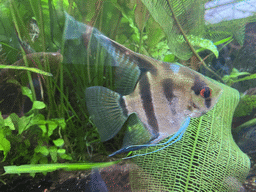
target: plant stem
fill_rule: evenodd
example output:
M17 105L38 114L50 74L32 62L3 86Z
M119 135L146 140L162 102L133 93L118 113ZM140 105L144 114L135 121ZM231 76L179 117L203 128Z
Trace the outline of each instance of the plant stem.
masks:
M207 70L217 77L217 79L221 82L225 84L225 83L220 76L208 67L204 61L197 53L193 46L188 39L184 31L175 14L170 4L170 0L166 0L167 4L169 7L172 13L173 18L177 25L185 40L190 48L192 52L198 59L203 65L205 68Z

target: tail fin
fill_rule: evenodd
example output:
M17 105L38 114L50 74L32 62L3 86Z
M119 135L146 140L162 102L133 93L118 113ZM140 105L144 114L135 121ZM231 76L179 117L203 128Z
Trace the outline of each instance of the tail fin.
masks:
M101 138L101 141L106 141L112 138L120 131L128 116L127 115L125 111L121 106L123 101L122 97L120 94L101 86L93 86L95 87L90 87L86 89L86 93L85 93L87 108L89 112L89 113L92 117L93 121L97 127L99 133Z

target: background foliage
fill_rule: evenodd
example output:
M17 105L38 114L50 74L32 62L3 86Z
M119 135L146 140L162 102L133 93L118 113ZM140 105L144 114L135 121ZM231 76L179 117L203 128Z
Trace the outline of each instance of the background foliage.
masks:
M60 52L64 58L61 65L57 60L51 60L49 55L43 57L43 63L39 57L33 66L25 59L23 64L27 67L35 67L53 74L53 77L43 76L38 76L27 71L17 71L9 78L1 78L1 85L2 93L7 93L8 86L17 86L23 108L17 111L18 115L12 114L12 110L5 114L7 118L0 120L1 151L3 151L2 160L2 165L12 165L46 163L69 161L79 162L84 161L105 161L108 154L119 149L120 142L118 138L104 144L101 143L96 129L88 116L85 105L84 91L87 86L102 85L112 88L113 84L113 71L111 67L105 67L102 63L102 56L96 52L94 60L89 60L83 55L84 47L80 41L68 41L62 36L66 31L64 10L78 21L96 28L105 35L132 50L164 61L171 62L178 61L196 70L200 68L203 61L191 55L200 51L201 57L207 56L205 65L212 70L217 71L211 63L223 48L233 40L233 46L242 46L244 41L246 24L254 21L255 17L205 25L204 18L204 9L201 5L207 1L196 1L198 6L193 5L192 1L184 1L186 9L180 9L178 1L174 1L171 5L155 2L154 6L150 5L149 1L129 0L74 0L70 1L64 0L10 0L0 2L0 35L1 51L0 58L1 64L11 65L20 60L26 54L38 52ZM241 81L240 76L249 74L236 66L238 70L231 73L233 67L229 65L229 71L223 79L228 85ZM26 116L22 115L26 101L32 106L26 111ZM185 38L190 39L195 50L191 50ZM178 22L184 31L180 33ZM1 100L3 105L8 95ZM165 24L171 21L172 26ZM202 52L205 48L209 51ZM176 30L170 30L173 26ZM157 15L160 11L162 15ZM203 70L201 72L209 74ZM39 96L35 94L39 92Z

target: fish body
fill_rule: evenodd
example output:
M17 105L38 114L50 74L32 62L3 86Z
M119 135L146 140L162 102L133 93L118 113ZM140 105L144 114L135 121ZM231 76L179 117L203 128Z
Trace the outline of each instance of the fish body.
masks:
M149 71L143 74L137 84L134 91L129 95L123 97L128 115L136 113L145 126L150 128L151 132L156 138L152 143L156 143L177 132L187 117L198 117L206 113L215 103L214 99L210 97L212 89L207 85L202 75L198 73L198 74L186 67L177 64L154 61L156 64L156 70L153 74ZM205 89L209 89L209 93L205 96L197 93ZM180 70L178 71L173 70L172 66Z
M136 53L108 38L96 31L94 35L106 50L115 60L113 65L117 67L116 74L116 87L115 92L104 87L97 86L86 88L86 102L88 110L93 119L97 127L102 141L106 141L112 138L125 126L126 130L123 143L123 148L112 154L113 155L124 152L136 150L145 147L159 145L158 143L167 137L172 136L167 142L172 144L180 139L188 126L190 118L199 117L211 110L218 100L223 90L212 81L201 74L189 68L176 63L169 63L158 61L147 56Z

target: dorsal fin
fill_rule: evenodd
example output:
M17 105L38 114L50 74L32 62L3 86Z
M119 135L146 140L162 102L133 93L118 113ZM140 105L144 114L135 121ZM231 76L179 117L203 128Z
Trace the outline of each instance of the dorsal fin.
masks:
M149 57L136 53L103 35L96 29L90 30L88 29L84 37L84 38L87 43L88 38L92 38L95 42L91 43L91 47L96 44L99 43L101 47L105 50L112 61L111 65L115 68L115 88L114 90L123 95L129 95L133 91L136 84L139 79L141 72L151 71L151 72L156 74L157 70L153 63L155 60Z
M117 46L115 46L116 44L110 40L110 39L103 35L99 33L95 33L94 35L102 47L107 51L109 55L113 60L114 61L112 64L115 69L115 91L123 95L127 95L131 93L133 91L136 84L139 78L140 74L140 70L138 66L138 62L132 57L131 57L129 52L125 52L124 50Z

